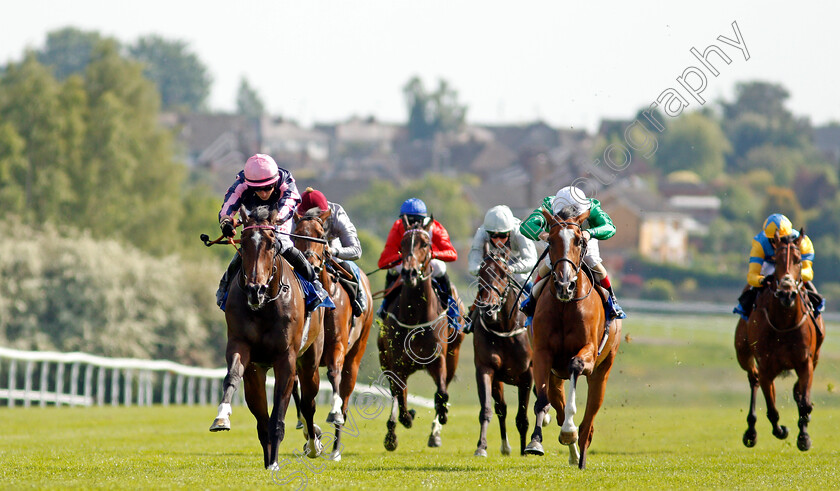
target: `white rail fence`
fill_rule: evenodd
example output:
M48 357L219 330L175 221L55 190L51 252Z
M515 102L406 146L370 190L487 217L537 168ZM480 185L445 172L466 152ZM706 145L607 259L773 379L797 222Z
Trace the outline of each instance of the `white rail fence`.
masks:
M49 405L88 406L97 405L128 406L217 404L221 396L222 382L227 372L224 368L208 369L185 366L169 361L161 361L102 357L78 352L70 353L22 351L0 347L0 406L44 407ZM350 404L358 396L388 399L388 389L357 383ZM328 382L322 380L317 402L324 405L330 401L331 388ZM409 402L414 405L431 408L435 405L430 399L409 395ZM241 385L234 400L235 404L244 405L244 391ZM274 378L267 377L267 387L274 387Z

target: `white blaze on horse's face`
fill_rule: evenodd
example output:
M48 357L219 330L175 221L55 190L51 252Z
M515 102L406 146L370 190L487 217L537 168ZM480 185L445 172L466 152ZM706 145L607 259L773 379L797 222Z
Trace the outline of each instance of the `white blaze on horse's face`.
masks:
M558 300L567 301L574 297L578 278L577 273L574 267L575 263L575 258L571 258L571 247L576 238L575 230L571 228L564 228L557 231L557 236L561 243L562 248L560 257L551 258L555 269L553 272L555 279L556 296Z

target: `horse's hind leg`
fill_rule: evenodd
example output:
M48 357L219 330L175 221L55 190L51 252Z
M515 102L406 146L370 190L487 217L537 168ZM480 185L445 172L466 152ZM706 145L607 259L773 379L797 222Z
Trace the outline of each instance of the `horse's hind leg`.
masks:
M503 383L501 380L497 380L493 383L492 390L492 395L495 402L495 411L499 420L501 441L501 453L504 455L510 455L511 451L511 447L508 440L506 429L506 424L507 406L504 397L504 390Z
M447 423L448 402L449 396L447 390L447 367L445 363L445 359L442 355L432 362L428 367L428 371L435 382L437 388L434 399L436 416L432 423L428 443L428 447L439 447L442 445L441 436L442 425Z
M767 409L767 417L772 426L772 434L779 439L786 439L789 433L786 427L778 424L779 418L779 413L776 407L775 400L775 388L773 378L761 372L759 379L759 383L765 398Z
M267 469L275 462L271 459L272 447L269 435L269 416L265 389L266 375L266 370L255 365L251 365L246 368L244 375L244 385L245 397L248 408L254 416L257 422L257 429L258 437L264 453L264 464Z
M231 405L233 397L241 382L244 371L249 359L247 350L238 350L228 349L228 372L225 377L223 383L223 392L217 415L209 429L212 432L230 430L230 416L232 413L232 409ZM240 352L245 353L244 360Z
M492 418L492 411L490 405L492 378L491 369L476 366L476 380L480 409L479 413L480 435L474 455L478 457L487 457L487 443L486 436L489 423Z
M518 385L518 408L516 418L516 426L520 436L520 454L524 456L528 429L528 405L530 396L530 392L533 382L533 377L531 371L527 370L520 377Z
M756 410L756 399L759 386L757 378L752 372L748 372L748 379L751 394L750 399L749 410L747 418L748 427L743 436L742 442L746 447L750 448L755 446L757 439L757 432L755 426L757 421Z
M810 391L813 375L813 365L809 362L807 365L797 370L798 379L793 388L793 397L797 404L799 415L798 425L799 429L799 434L797 440L797 448L802 451L806 451L810 449L811 445L810 437L807 431L807 427L810 420L810 414L813 408L810 398Z
M325 422L340 425L344 423L344 417L342 411L343 402L340 392L342 377L342 369L344 364L349 331L349 321L345 315L340 315L333 309L325 315L325 331L329 333L325 338L331 341L325 344L323 357L327 368L327 376L332 389L331 408Z

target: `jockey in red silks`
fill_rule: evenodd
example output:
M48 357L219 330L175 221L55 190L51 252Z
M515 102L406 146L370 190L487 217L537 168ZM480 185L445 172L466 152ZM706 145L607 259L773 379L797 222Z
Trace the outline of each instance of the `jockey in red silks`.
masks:
M429 219L433 222L429 231L432 243L432 277L436 284L442 300L448 307L450 323L458 327L455 320L459 315L458 306L451 294L451 283L446 271L446 262L457 261L457 252L450 240L448 232L439 222L428 215L425 203L417 198L410 198L401 205L400 216L393 224L378 262L378 268L388 269L385 286L386 290L396 281L401 270L401 263L400 246L402 238L405 233L404 216L410 227L417 224L427 224ZM380 317L384 319L387 306L398 294L399 290L395 289L383 298L379 311Z
M271 156L264 154L256 154L247 160L243 171L238 173L235 180L226 193L219 215L220 228L223 236L232 237L236 234L233 217L240 211L240 205L251 211L259 206L266 206L271 210L277 210L278 214L276 221L276 244L281 254L301 277L313 285L318 297L323 302L328 296L318 280L312 267L301 252L295 248L288 234L292 231L292 218L301 200L293 177L288 170L279 168ZM221 279L217 293L217 303L224 311L230 280L241 265L241 256L237 253L233 258L226 272ZM316 304L307 304L307 309L312 310Z

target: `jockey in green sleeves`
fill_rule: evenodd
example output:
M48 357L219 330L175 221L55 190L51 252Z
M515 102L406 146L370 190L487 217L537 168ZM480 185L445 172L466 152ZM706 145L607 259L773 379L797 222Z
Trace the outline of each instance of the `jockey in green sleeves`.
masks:
M616 232L616 228L608 214L602 210L598 200L586 197L582 190L572 185L559 189L555 196L547 196L543 201L520 226L521 233L532 240L546 240L548 236L548 225L542 213L543 210L553 215L569 205L573 207L577 217L589 210L589 218L583 222L583 236L587 241L586 254L583 260L592 272L596 280L609 294L606 305L608 319L623 319L627 316L618 304L607 273L600 256L598 241L610 239ZM521 309L530 319L533 315L538 297L545 279L551 270L550 258L546 258L545 262L538 267L538 273L530 296L523 301Z

